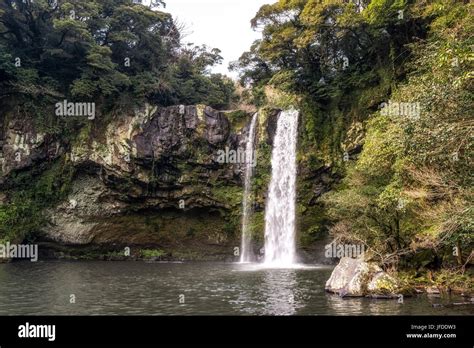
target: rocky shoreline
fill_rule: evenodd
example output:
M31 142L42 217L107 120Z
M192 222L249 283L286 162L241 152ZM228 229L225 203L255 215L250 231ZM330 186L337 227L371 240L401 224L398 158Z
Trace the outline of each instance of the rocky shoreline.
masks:
M474 294L471 288L446 288L435 285L416 286L393 276L382 270L380 266L373 262L367 261L362 257L357 259L353 258L343 257L333 271L325 286L325 290L329 293L337 294L342 297L364 297L376 299L397 299L402 302L404 297L409 297L424 293L434 296L441 296L442 294L451 293L460 295L469 299L469 302L462 304L474 304Z

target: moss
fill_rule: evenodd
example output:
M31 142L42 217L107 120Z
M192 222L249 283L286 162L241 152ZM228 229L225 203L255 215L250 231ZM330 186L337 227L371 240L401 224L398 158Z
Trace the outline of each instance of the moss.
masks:
M243 189L238 186L219 186L211 189L212 194L215 199L223 204L228 205L232 207L237 208L240 206L243 199Z
M265 107L269 107L273 109L285 109L296 108L299 104L302 97L294 93L284 92L284 88L279 88L279 89L268 86L265 87L266 100L267 102Z
M271 160L272 150L271 146L264 142L260 142L257 147L256 153L257 159L257 163L252 181L252 192L254 196L254 201L257 205L264 206L265 204L265 198L271 178Z
M388 275L384 274L376 280L375 284L376 292L377 294L388 295L399 293L399 286L396 280Z
M225 215L226 221L224 232L229 236L233 236L237 235L240 228L240 224L242 217L242 209L243 191L242 187L236 186L220 186L214 187L211 191L213 196L217 201L226 206L230 207L230 210L226 210L223 215Z
M75 156L80 157L86 154L89 148L91 141L92 127L92 123L87 123L86 125L81 128L79 132L75 138L73 142L72 151L73 152Z
M308 247L316 242L324 239L328 234L328 220L323 207L319 205L309 206L298 204L298 240L300 247L304 248ZM300 210L305 207L304 211Z
M199 250L201 251L193 250L178 249L170 251L171 259L175 260L188 261L222 261L231 258L232 253L230 252L231 248L229 251L222 250L222 251Z
M205 119L204 110L206 106L204 105L196 105L196 110L199 121L199 122L198 126L196 130L197 134L201 137L205 134L206 128L206 124Z
M237 111L226 112L225 115L228 119L231 125L231 128L233 132L237 132L243 128L249 121L249 116L250 116L247 112L240 110L235 110Z
M413 270L402 270L397 273L397 277L405 288L415 289L425 289L428 287L436 287L446 292L451 291L457 293L474 294L474 289L473 274L468 271L464 273L458 270L449 270L446 269L438 271L428 271L420 272Z
M11 197L11 202L7 205L0 206L0 238L7 240L20 242L24 240L33 240L41 228L47 221L42 211L47 208L64 199L70 191L74 170L71 165L62 159L60 159L44 172L39 174L32 172L24 172L13 176L11 184L13 186L10 191Z
M142 249L141 251L140 249L140 254L143 258L148 259L154 259L163 257L166 253L162 250L158 249Z

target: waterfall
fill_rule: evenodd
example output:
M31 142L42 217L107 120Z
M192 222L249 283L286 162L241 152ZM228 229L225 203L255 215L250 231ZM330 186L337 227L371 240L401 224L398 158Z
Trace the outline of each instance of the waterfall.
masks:
M251 236L249 232L249 221L252 211L252 206L250 197L253 172L254 168L254 147L256 131L256 124L259 113L255 113L251 121L246 145L245 178L244 185L243 208L242 231L242 236L241 255L240 262L244 263L253 261L253 254L251 250Z
M296 261L295 232L296 179L296 175L297 169L296 158L297 133L299 112L293 109L288 111L283 111L279 116L276 133L274 140L272 155L272 175L268 193L265 217L265 264L276 267L283 267L293 265Z

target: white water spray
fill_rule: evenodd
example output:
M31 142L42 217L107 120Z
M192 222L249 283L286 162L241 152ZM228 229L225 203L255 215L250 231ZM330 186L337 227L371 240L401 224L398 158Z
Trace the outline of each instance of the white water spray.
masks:
M296 160L297 133L299 112L293 109L288 111L283 111L279 116L276 133L274 140L272 155L272 176L269 188L265 218L265 265L272 267L291 267L296 261L295 230L296 181L297 166Z
M254 147L256 131L256 122L258 117L258 113L255 113L252 119L249 130L246 146L246 158L245 179L244 186L243 207L242 236L241 255L240 262L245 263L253 261L253 254L251 250L251 237L249 231L249 220L252 213L252 208L250 196L251 194L251 181L253 174L254 167L253 166L255 160L254 157Z

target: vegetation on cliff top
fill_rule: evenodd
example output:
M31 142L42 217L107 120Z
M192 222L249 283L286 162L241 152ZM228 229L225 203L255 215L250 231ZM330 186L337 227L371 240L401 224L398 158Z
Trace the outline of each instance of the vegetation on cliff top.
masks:
M182 45L180 28L169 14L158 8L163 5L163 1L153 1L151 8L128 0L111 0L95 1L69 0L60 2L8 0L0 2L0 100L21 104L26 101L34 104L36 109L51 106L63 99L95 102L105 108L123 108L132 105L142 105L144 101L159 105L192 104L202 103L219 108L225 107L231 102L234 91L234 83L228 78L218 74L211 74L208 69L222 60L219 49L210 49L204 46Z

